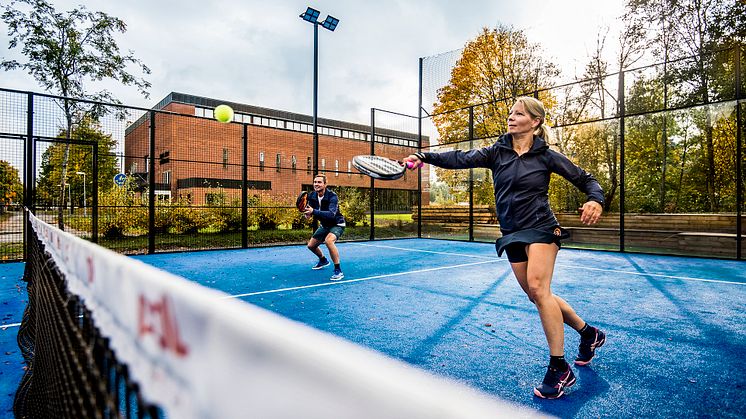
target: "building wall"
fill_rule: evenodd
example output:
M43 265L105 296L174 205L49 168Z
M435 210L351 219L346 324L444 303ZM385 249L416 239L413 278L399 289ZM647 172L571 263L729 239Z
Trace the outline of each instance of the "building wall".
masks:
M169 189L172 197L188 197L194 205L204 205L208 194L222 191L229 199L240 198L240 188L235 188L242 177L242 148L244 123L221 123L211 118L195 117L195 106L181 103L169 103L163 109L180 115L156 113L155 122L155 171L156 189ZM313 134L286 129L248 124L247 129L248 140L247 163L247 177L250 185L249 194L284 201L297 195L303 186L312 184L313 174L307 162L313 157ZM326 174L330 187L343 186L370 187L370 178L359 173L350 165L354 155L370 154L370 142L319 134L319 171ZM125 171L129 174L139 173L142 179L146 179L150 120L146 120L128 130L125 139ZM392 144L376 143L375 154L399 159L415 152L416 148ZM376 188L417 190L417 174L408 173L405 177L396 181L376 182ZM168 152L168 162L160 162L159 155ZM294 155L296 160L295 169L291 166ZM260 153L264 154L264 163L260 162ZM279 169L276 162L278 153L280 157ZM167 179L163 176L165 172L170 172Z

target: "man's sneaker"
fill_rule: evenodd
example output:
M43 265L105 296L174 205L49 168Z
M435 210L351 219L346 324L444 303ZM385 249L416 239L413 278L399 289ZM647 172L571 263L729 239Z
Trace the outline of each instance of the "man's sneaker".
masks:
M577 366L584 366L590 363L595 354L595 350L600 347L605 343L606 337L604 332L594 327L594 333L591 338L585 339L581 338L579 348L579 352L574 362Z
M325 258L321 258L316 265L311 268L315 270L321 269L325 267L330 265L330 262L324 257Z
M540 398L551 399L555 399L561 397L564 393L566 388L575 384L576 379L574 374L568 363L566 365L567 369L565 372L555 368L549 367L541 385L535 388L534 389L534 394Z
M340 280L344 278L344 276L343 272L339 269L334 269L334 273L333 274L330 278L330 280L335 281Z

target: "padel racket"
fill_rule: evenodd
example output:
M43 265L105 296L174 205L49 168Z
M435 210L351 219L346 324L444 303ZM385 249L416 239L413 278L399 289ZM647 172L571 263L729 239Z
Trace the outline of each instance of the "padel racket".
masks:
M362 173L375 179L384 180L395 180L401 178L404 174L407 168L414 168L414 163L407 161L406 167L403 162L376 155L360 155L353 158L352 163L355 168ZM421 163L418 167L422 167Z
M308 194L306 191L302 191L299 195L296 201L296 206L299 211L304 212L305 212L306 209L308 204Z

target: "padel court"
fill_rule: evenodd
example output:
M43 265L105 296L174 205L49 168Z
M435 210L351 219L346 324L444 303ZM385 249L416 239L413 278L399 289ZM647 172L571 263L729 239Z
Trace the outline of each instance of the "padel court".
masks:
M579 380L560 400L543 400L532 396L532 388L544 377L547 349L536 310L516 284L506 258L497 258L492 244L418 239L339 243L345 279L336 282L328 281L332 269L310 270L316 258L302 245L235 250L147 255L136 258L242 300L409 363L437 375L449 377L497 397L543 413L563 417L741 417L746 409L744 368L746 348L746 273L742 262L732 261L563 249L558 255L552 290L567 300L586 321L607 331L607 342L588 367L573 367ZM2 365L3 414L10 417L13 394L23 369L15 338L25 302L21 263L0 265L5 285L2 294L4 328L0 332L4 361ZM566 326L566 356L572 360L577 352L578 335Z
M295 246L141 256L140 260L313 327L383 353L436 374L453 378L497 397L558 417L741 417L746 410L744 367L746 363L746 271L742 262L732 261L563 249L558 255L552 290L567 300L586 321L607 331L607 342L588 367L573 367L579 380L566 396L558 400L543 400L532 396L532 388L542 380L548 353L537 312L516 283L506 258L497 258L492 244L420 239L338 243L345 279L335 282L329 281L331 269L310 270L316 258L303 246ZM566 326L566 357L572 360L577 352L578 335Z

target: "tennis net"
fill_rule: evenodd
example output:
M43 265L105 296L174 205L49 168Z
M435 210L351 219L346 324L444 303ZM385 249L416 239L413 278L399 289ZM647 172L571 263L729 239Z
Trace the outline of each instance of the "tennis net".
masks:
M395 360L240 301L113 252L69 234L43 222L27 211L30 236L25 275L30 298L17 339L28 366L13 403L16 417L73 417L272 418L453 418L538 417L539 412L494 399L455 381L439 378Z

